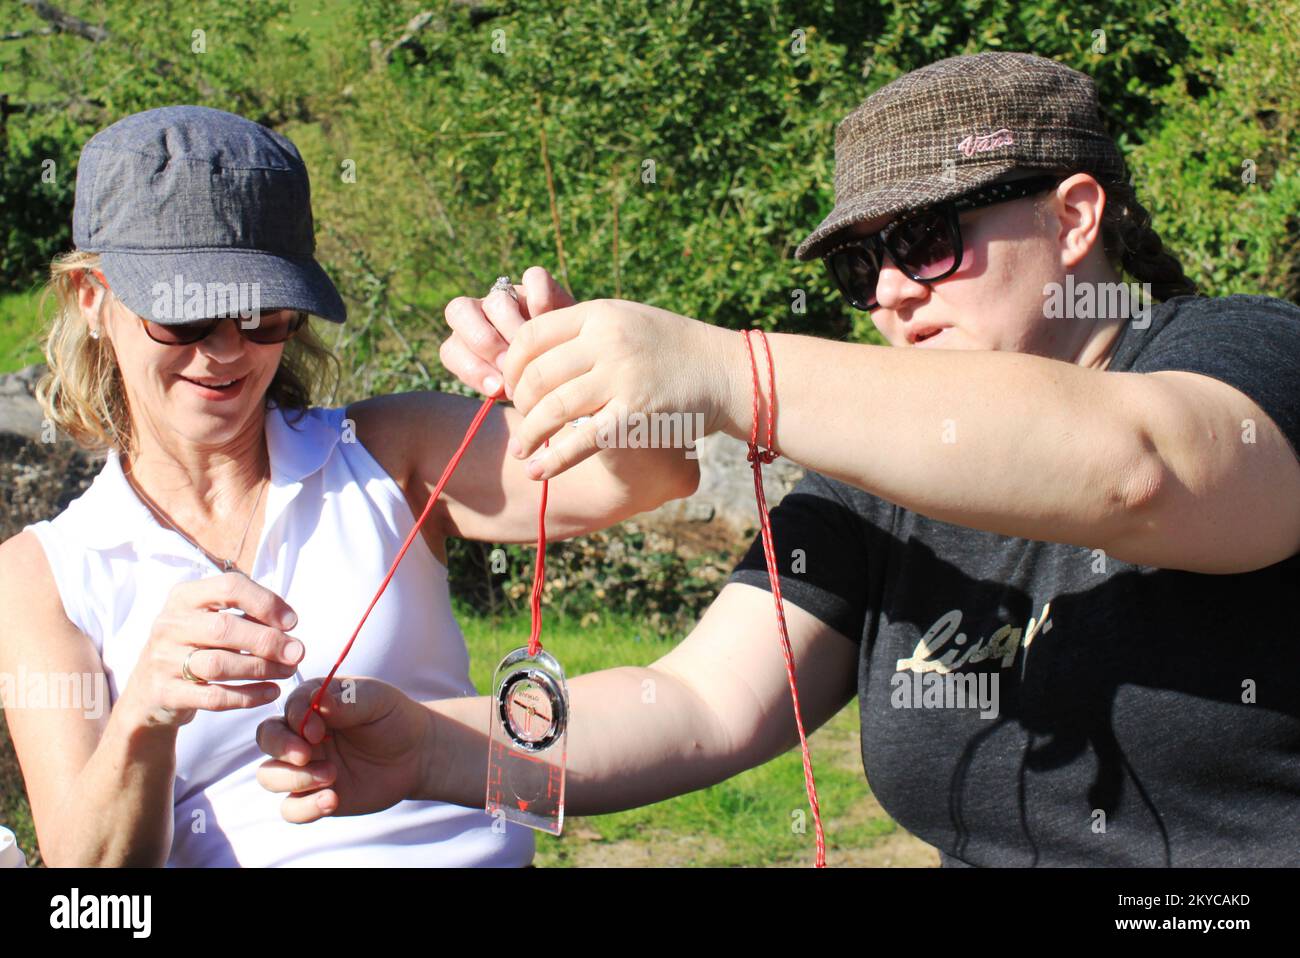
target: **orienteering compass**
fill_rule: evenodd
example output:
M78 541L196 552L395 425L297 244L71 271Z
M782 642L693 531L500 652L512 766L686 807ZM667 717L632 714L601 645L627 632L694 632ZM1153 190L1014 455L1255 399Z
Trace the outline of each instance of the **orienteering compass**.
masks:
M555 834L561 833L563 822L567 728L569 713L567 686L563 670L557 660L542 648L531 654L526 646L510 652L500 663L493 678L490 720L486 810L496 817Z
M502 727L514 746L529 752L541 752L551 747L563 735L567 722L567 701L562 688L551 673L540 668L522 667L506 676L497 693L496 706Z

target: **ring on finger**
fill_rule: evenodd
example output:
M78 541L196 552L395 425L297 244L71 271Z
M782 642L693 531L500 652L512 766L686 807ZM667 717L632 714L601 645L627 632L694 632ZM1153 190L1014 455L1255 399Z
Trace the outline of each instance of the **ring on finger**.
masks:
M509 277L504 275L497 277L489 293L500 290L506 292L518 304L518 295Z
M190 667L190 660L195 653L201 649L196 648L192 648L187 654L183 662L181 673L182 678L186 680L197 684L204 685L208 684L208 682L194 674Z

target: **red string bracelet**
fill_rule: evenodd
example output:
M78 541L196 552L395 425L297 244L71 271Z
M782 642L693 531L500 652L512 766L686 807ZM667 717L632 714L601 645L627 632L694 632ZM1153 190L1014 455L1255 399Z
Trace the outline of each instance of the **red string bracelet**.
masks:
M386 576L337 660L324 681L315 693L299 728L299 736L305 738L306 721L312 712L319 712L319 703L330 683L348 654L370 613L386 589L403 557L419 531L495 402L504 393L499 389L496 394L485 401L467 429L459 446L449 461L433 490L423 511L401 547ZM538 550L531 604L531 630L528 653L535 654L541 647L541 610L540 605L544 580L545 527L548 481L542 480L538 521Z
M763 343L769 374L769 407L765 447L758 446L760 415L760 384L758 366L750 336L751 330L742 330L750 361L753 379L753 418L747 458L752 465L760 523L761 537L787 671L795 719L800 741L806 789L814 820L816 844L815 867L825 867L825 841L810 752L803 723L798 695L796 672L783 606L774 542L762 481L762 464L774 461L778 455L774 447L774 427L776 411L774 364L769 344L763 330L753 330Z

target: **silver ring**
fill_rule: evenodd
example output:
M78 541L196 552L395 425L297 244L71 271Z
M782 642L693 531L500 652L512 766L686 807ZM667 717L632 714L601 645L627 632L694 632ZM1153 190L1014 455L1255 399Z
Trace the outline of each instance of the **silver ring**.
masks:
M518 296L509 276L504 275L497 277L489 293L500 290L506 292L517 304L518 300Z
M184 660L181 673L182 678L186 680L197 684L204 685L209 683L195 675L190 668L190 660L193 654L201 650L197 648L192 648L187 655Z

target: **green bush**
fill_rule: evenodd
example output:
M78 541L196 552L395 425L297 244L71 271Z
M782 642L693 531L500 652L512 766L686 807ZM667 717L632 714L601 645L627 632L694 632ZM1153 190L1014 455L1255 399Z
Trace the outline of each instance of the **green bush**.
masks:
M727 326L760 325L833 337L875 338L870 321L834 296L819 264L794 263L792 249L833 204L833 129L869 93L910 70L947 56L996 49L1024 50L1060 60L1095 77L1109 125L1128 157L1157 226L1209 293L1255 290L1293 297L1299 271L1296 221L1297 1L1085 2L986 0L890 0L867 6L823 0L728 0L706 4L518 0L497 4L436 0L361 0L323 4L313 17L282 2L251 5L145 0L132 4L67 3L68 11L96 22L107 11L108 42L58 35L0 44L5 91L25 109L8 117L11 143L0 194L7 227L4 282L13 284L64 242L73 158L88 135L125 113L165 103L199 102L241 112L295 138L312 168L321 256L352 305L354 321L338 333L344 360L357 372L345 396L447 384L436 358L444 305L453 295L482 292L494 276L540 262L560 274L578 295L636 298ZM46 154L61 158L58 195L38 196L31 158ZM205 29L207 53L192 53L193 29ZM1256 183L1241 183L1244 160L1255 162ZM41 24L25 9L17 28ZM419 13L422 27L396 43ZM20 217L21 202L46 203Z
M19 290L38 284L46 275L51 257L71 247L71 215L75 180L66 172L75 169L75 154L68 154L68 139L42 132L29 140L17 131L3 142L0 157L0 221L4 224L0 238L0 289Z
M1155 136L1134 151L1132 161L1137 183L1151 197L1150 209L1165 241L1182 257L1187 274L1212 294L1262 293L1300 301L1300 173L1295 165L1300 146L1300 4L1237 0L1221 4L1189 4L1177 8L1176 21L1192 42L1193 54L1175 68L1173 82L1156 94L1163 121Z
M519 0L476 24L457 4L434 4L435 22L394 53L390 66L355 87L359 109L347 117L350 148L371 177L407 184L402 196L437 200L421 237L410 233L390 187L360 186L348 214L392 217L387 246L417 269L436 271L456 291L477 291L484 278L537 261L559 271L580 296L616 296L644 300L727 326L762 325L842 337L854 328L817 264L797 264L790 258L795 246L833 204L833 127L868 94L906 71L946 56L998 48L1028 50L1063 60L1096 76L1122 145L1143 141L1161 120L1153 92L1167 84L1189 45L1164 8L1152 2L1019 5L1007 2L887 2L849 16L838 3L746 0L709 4L667 3L649 16L643 4L618 0L585 5ZM357 5L359 32L384 46L425 3L364 0ZM1097 28L1112 38L1105 53L1092 53ZM795 310L799 290L807 296L804 311Z

